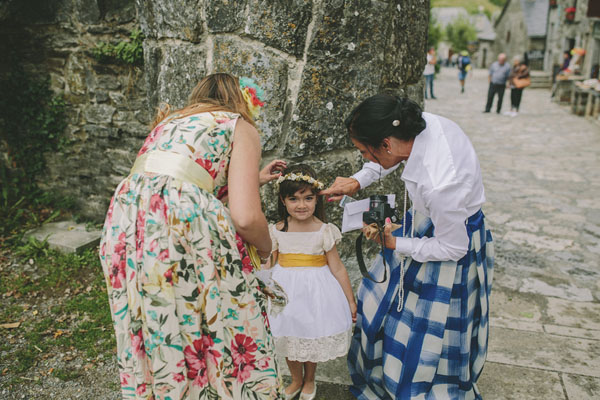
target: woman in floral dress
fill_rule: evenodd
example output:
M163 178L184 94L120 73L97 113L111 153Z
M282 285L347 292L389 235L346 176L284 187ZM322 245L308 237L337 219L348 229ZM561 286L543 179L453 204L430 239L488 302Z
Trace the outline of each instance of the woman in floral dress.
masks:
M237 79L227 74L213 74L203 79L192 92L188 107L172 112L165 108L157 117L155 125L140 151L131 173L118 185L108 211L101 241L100 253L117 340L117 357L123 397L129 399L270 399L279 397L280 383L262 295L243 241L255 245L261 258L267 258L271 251L271 242L259 195L260 140L251 113L261 106L260 89L250 83L241 88ZM261 183L278 176L272 172L278 167L272 163L260 173Z

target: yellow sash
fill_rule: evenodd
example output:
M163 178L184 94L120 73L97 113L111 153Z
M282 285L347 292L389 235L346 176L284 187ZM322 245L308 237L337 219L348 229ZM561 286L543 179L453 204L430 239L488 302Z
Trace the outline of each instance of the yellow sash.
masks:
M130 172L132 174L147 172L167 175L179 180L192 183L207 191L212 192L214 187L213 177L205 169L186 156L177 153L162 151L159 150L146 153L137 158Z
M278 262L280 266L285 267L321 267L327 265L327 257L324 255L311 255L305 254L287 253L280 253L278 256Z

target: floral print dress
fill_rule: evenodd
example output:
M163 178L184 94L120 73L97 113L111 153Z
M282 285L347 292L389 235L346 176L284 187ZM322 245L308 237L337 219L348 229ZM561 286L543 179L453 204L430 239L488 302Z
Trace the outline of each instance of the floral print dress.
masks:
M227 174L235 127L239 114L212 112L165 120L150 133L138 155L151 151L161 150L187 156L207 170L214 179L214 191L208 192L191 183L178 180L166 175L143 173L130 175L118 185L108 211L101 240L100 253L117 340L117 356L123 399L270 399L279 397L280 383L265 308L265 303L241 238L236 233L227 208L221 200L227 195Z

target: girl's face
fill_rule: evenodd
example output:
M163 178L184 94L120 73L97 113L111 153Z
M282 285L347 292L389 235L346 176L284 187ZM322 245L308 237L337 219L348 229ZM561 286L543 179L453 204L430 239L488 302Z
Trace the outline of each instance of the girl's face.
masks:
M307 188L296 191L293 195L283 198L282 201L291 217L299 221L305 221L313 217L316 207L317 201L317 197L310 188Z

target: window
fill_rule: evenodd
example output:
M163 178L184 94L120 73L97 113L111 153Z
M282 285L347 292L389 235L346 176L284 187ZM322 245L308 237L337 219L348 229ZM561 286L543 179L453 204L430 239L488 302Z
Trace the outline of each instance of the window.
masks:
M510 42L511 34L510 29L508 32L507 30L506 42L508 43Z
M588 0L588 4L587 17L591 17L600 18L600 2L596 0Z

